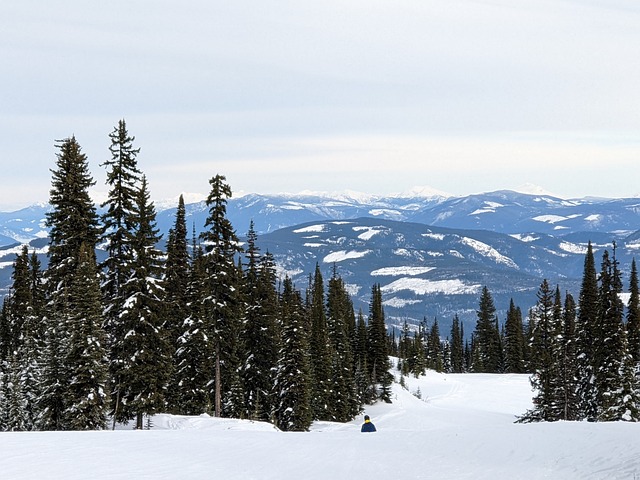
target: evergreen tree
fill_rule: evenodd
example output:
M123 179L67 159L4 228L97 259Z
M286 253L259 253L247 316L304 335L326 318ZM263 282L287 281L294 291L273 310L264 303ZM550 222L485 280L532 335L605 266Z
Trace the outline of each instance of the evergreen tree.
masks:
M442 347L440 338L439 327L437 319L434 319L434 323L432 325L428 336L427 343L428 346L426 363L428 368L439 372L443 372L443 364Z
M278 399L274 413L276 426L285 431L307 431L312 423L312 415L311 398L312 390L309 357L309 345L307 335L304 307L300 293L295 290L290 279L285 277L280 300L280 315L283 325L282 342L275 387L278 393Z
M559 393L559 400L562 420L570 421L579 419L579 401L577 393L578 391L578 366L576 352L576 305L572 296L567 292L565 297L562 326L563 326L561 345L561 356L558 360L561 390Z
M130 136L126 127L126 123L123 118L109 135L111 142L109 149L112 157L101 165L107 168L107 178L106 183L110 188L107 200L101 205L105 210L102 219L104 230L102 238L106 246L107 258L103 263L104 277L102 288L104 294L106 322L108 329L113 329L123 308L124 298L123 287L129 279L134 265L134 255L133 246L135 232L137 228L137 200L141 178L141 172L138 167L136 158L140 150L133 148L134 137Z
M479 306L477 313L478 318L474 335L473 363L472 367L474 372L481 373L497 373L500 368L500 352L499 333L496 329L495 320L496 309L491 295L486 285L482 290Z
M596 329L598 313L598 284L592 245L589 241L585 258L583 276L579 298L579 308L576 329L576 343L579 374L578 394L580 405L580 419L585 419L593 421L597 418L597 391L593 360L595 356L594 351L597 335Z
M99 235L98 218L87 189L95 184L89 172L87 160L75 138L71 137L62 141L56 146L59 150L57 156L56 169L52 171L52 185L49 202L52 208L46 216L46 225L50 227L49 260L48 267L45 273L47 302L46 316L43 320L45 344L43 350L42 390L36 409L38 411L40 428L47 430L57 430L69 428L64 421L64 413L68 407L66 395L66 387L71 382L74 366L65 363L69 346L70 322L74 315L70 284L76 273L81 245L95 258L95 247Z
M162 255L156 246L160 239L156 225L156 217L155 208L150 201L145 177L144 176L136 200L136 230L132 245L133 257L133 266L131 275L121 289L124 300L118 323L112 331L113 340L112 353L116 360L111 366L115 387L114 417L118 421L136 418L136 428L143 429L143 415L155 413L165 408L165 391L170 373L170 351L162 326L162 304L163 292L161 287L162 263Z
M333 406L331 402L332 396L332 354L329 343L325 306L323 278L318 263L316 267L308 298L309 308L309 315L311 323L311 332L309 340L313 390L312 399L313 417L317 420L332 420L332 414Z
M378 384L380 389L376 396L386 402L391 404L391 385L393 381L392 375L389 371L390 367L384 311L382 303L382 294L380 285L373 285L372 291L368 324L368 366L371 378L374 384Z
M464 370L464 348L460 321L457 314L453 317L451 332L451 373L462 373Z
M209 385L212 377L214 352L213 343L208 334L208 321L204 301L207 294L207 287L204 255L202 250L193 239L193 257L187 289L187 302L189 309L189 315L182 324L182 333L177 342L176 359L176 384L178 389L176 393L178 412L187 415L198 415L212 411L212 401Z
M530 380L535 393L534 402L534 408L523 417L520 421L555 421L560 419L557 397L558 381L559 377L557 361L558 343L557 338L561 330L558 324L558 318L557 303L558 295L553 294L546 279L544 279L539 288L537 295L538 300L535 307L531 310L530 321L532 326L531 350L533 373Z
M180 390L179 379L177 374L178 360L176 353L179 347L178 342L183 333L183 323L190 315L188 303L188 288L190 272L190 259L188 250L186 216L184 198L180 194L174 226L169 231L166 250L167 254L164 272L164 330L166 334L168 343L173 353L172 360L171 377L167 394L167 400L169 411L180 412L179 394Z
M223 339L238 332L239 315L238 294L239 285L229 283L237 277L234 257L241 249L235 232L226 214L227 201L233 194L223 175L217 175L210 179L211 190L205 202L210 211L205 224L206 229L200 236L204 243L206 252L205 258L205 269L207 285L207 296L205 300L206 322L205 331L213 343L214 360L213 387L214 414L219 417L222 413L222 400L223 388L230 388L230 385L223 387L223 373L228 375L230 381L235 381L234 376L237 372L232 371L233 352L225 351L225 347L230 348L237 343L233 340L223 345ZM222 371L223 362L228 360L226 373Z
M70 285L71 295L74 300L70 325L70 342L66 363L73 366L70 382L67 386L67 400L64 414L66 427L73 430L93 430L106 428L108 403L107 376L108 368L106 346L106 337L102 327L102 312L101 295L94 255L86 246L82 246L79 255L77 271Z
M629 289L630 294L626 318L627 340L629 352L637 369L640 362L640 292L635 257L632 261L630 274Z
M622 289L621 275L616 257L616 246L614 241L612 258L609 258L608 250L603 253L602 268L600 276L600 286L598 320L598 334L595 351L594 368L597 391L598 411L598 419L608 421L617 420L638 421L638 383L634 373L634 363L628 351L623 322L623 306L620 296Z
M505 326L505 334L504 338L505 348L505 373L525 373L526 369L525 366L524 347L525 343L523 325L522 314L520 308L516 307L512 298L507 314Z
M244 341L245 355L243 371L243 379L245 391L246 415L250 418L268 421L275 406L275 398L273 388L279 351L278 304L274 258L268 253L261 257L257 243L257 237L252 220L248 233L245 254L247 261L244 284L246 304L245 316Z
M359 411L360 407L354 378L353 357L349 340L350 325L355 324L355 319L353 305L343 281L338 275L335 269L328 285L327 304L327 323L328 335L333 355L332 362L332 400L333 410L332 414L334 421L345 422L352 420Z

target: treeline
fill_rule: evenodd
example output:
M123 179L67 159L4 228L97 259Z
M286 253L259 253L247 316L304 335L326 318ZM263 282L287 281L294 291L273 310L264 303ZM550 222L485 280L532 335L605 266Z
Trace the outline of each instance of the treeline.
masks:
M536 304L529 310L526 323L520 308L511 301L504 324L500 324L492 297L486 286L481 292L475 328L469 341L464 341L464 333L457 316L453 320L450 336L442 340L437 320L429 327L424 320L415 332L406 323L398 337L393 333L389 350L400 358L399 367L403 375L421 375L428 369L452 373L474 372L479 373L531 373L531 383L535 393L534 408L522 415L519 422L570 420L606 421L640 421L640 297L635 259L631 266L628 292L629 300L626 308L621 298L623 284L614 242L612 253L604 249L599 273L596 268L592 246L589 242L585 258L583 278L578 303L568 291L563 295L558 285L553 289L545 279L538 288Z
M102 429L135 419L135 428L143 428L144 417L159 412L189 415L203 414L268 421L283 430L307 430L313 420L349 421L362 410L363 405L379 399L390 401L389 353L380 286L373 286L368 317L356 315L342 279L335 270L326 285L318 266L303 293L287 277L279 283L272 255L260 252L252 224L243 246L226 215L227 200L233 195L223 175L210 179L211 190L206 201L209 213L203 234L188 236L184 200L180 198L175 220L166 242L166 252L158 249L160 238L145 176L137 165L138 150L122 119L110 135L111 158L105 162L109 192L100 217L87 191L94 184L85 155L74 137L59 141L50 197L51 210L46 219L50 232L47 267L44 271L36 255L25 246L14 262L12 289L4 301L0 318L0 430L75 430ZM106 260L98 262L97 249L106 252Z

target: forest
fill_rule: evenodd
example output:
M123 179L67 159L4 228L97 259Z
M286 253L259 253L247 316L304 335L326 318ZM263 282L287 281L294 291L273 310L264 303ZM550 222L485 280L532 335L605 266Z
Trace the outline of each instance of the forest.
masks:
M277 278L273 256L260 250L252 224L242 242L225 213L232 191L222 174L209 179L208 216L202 234L189 234L182 196L167 240L160 238L146 177L138 165L134 140L122 119L109 135L111 159L101 165L107 170L108 197L99 211L87 192L95 182L89 173L88 160L74 136L57 142L50 194L48 266L43 269L36 255L25 246L14 261L11 292L4 300L0 317L0 431L101 430L126 422L141 430L151 415L162 412L184 415L209 415L267 421L286 431L307 431L314 420L349 422L368 404L378 401L392 402L389 354L400 358L399 367L404 375L421 375L427 368L445 372L530 373L535 392L534 407L518 421L588 420L592 421L637 420L640 391L637 372L640 359L640 300L635 260L631 268L628 306L621 301L622 279L614 248L604 252L598 272L590 243L585 259L584 274L578 301L542 280L536 303L525 315L512 301L503 325L498 319L489 288L485 285L480 296L475 331L467 336L456 318L449 336L442 338L436 321L404 326L401 332L387 332L380 285L372 285L368 313L356 312L337 270L325 281L318 266L302 289L287 278Z

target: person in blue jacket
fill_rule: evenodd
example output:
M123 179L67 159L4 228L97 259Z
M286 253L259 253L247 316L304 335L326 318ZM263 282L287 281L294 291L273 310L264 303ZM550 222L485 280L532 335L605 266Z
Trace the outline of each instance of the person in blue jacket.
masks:
M374 424L370 421L370 417L366 414L364 417L364 422L361 428L361 432L376 432L376 428Z

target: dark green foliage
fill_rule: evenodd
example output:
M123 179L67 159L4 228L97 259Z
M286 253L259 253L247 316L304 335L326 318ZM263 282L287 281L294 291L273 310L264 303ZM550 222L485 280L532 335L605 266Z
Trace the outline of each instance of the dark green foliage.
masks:
M160 280L162 272L162 256L156 245L160 239L155 224L155 209L150 200L144 176L136 201L136 221L137 226L132 244L134 259L131 275L120 290L124 300L118 321L111 333L113 338L111 368L113 377L115 402L114 413L118 421L136 418L136 428L143 429L143 414L152 414L163 409L165 405L165 389L170 375L170 349L162 329L162 300L163 294Z
M500 333L496 326L496 309L491 295L487 287L483 287L477 312L478 318L474 335L474 342L472 352L472 368L474 372L481 373L498 373L501 369L501 354Z
M505 373L525 373L526 369L525 364L525 342L521 309L515 305L513 299L511 299L505 324L504 346L505 366Z
M331 402L333 406L332 416L334 421L345 422L352 420L360 409L360 405L357 394L354 376L353 357L349 336L355 329L355 318L353 306L345 285L335 270L329 282L327 300L327 325L330 348L332 355L332 384L331 388L332 394Z
M316 267L308 298L309 310L309 316L311 327L309 341L313 391L312 396L312 405L314 420L332 420L333 405L331 404L332 388L332 356L329 343L325 306L324 287L324 281L319 267L316 263Z
M462 373L465 367L464 362L464 349L462 332L460 322L458 316L455 315L452 323L451 334L451 346L450 355L451 373Z
M595 376L593 360L595 356L595 344L597 336L596 328L598 313L598 283L592 246L589 242L585 259L583 276L579 299L579 308L576 329L576 337L579 378L578 394L581 405L580 410L580 418L594 421L597 417L597 408Z
M638 403L638 383L634 373L635 364L628 352L627 343L623 321L623 306L620 296L622 289L621 275L616 257L616 246L614 242L613 254L611 258L606 250L603 254L602 266L600 277L599 305L597 330L598 336L594 353L593 365L597 392L598 412L598 419L606 421L618 420L635 421L639 420Z
M95 183L90 176L86 157L73 136L58 143L56 169L52 171L52 188L50 194L51 211L47 214L46 223L50 228L49 263L46 273L47 297L46 316L44 320L44 340L41 391L36 409L39 427L46 430L57 430L70 428L65 421L65 413L69 407L66 388L71 382L74 366L66 363L69 346L70 326L75 314L71 284L77 273L81 247L95 259L94 251L99 233L97 214L87 191Z
M106 183L110 189L107 200L101 206L106 209L102 217L104 231L102 238L106 245L107 258L102 265L104 276L102 287L105 300L106 325L110 330L113 322L117 322L125 300L122 289L130 277L134 261L133 245L135 232L137 228L137 199L141 177L137 162L138 149L133 148L134 137L129 136L124 119L120 121L109 136L111 143L109 147L112 157L101 165L107 168L107 178Z
M278 392L278 399L274 413L276 425L282 430L289 431L308 431L313 418L311 403L312 386L309 359L309 345L307 335L305 313L301 295L294 289L290 279L286 278L283 283L283 289L280 299L280 316L283 326L282 343L276 378L276 388Z
M172 352L171 376L167 393L167 404L169 411L180 413L181 409L179 397L180 387L177 372L179 360L176 353L180 347L178 342L183 333L183 326L185 321L190 315L188 301L188 290L190 271L190 258L188 250L186 216L184 198L180 194L174 226L169 231L167 246L167 256L165 264L163 282L164 291L163 308L163 316L164 322L163 327L168 345Z
M272 256L267 253L264 257L260 257L256 242L257 237L252 223L248 234L246 256L248 261L246 269L244 286L246 306L245 311L245 326L243 334L245 353L243 376L247 417L262 420L269 420L276 401L274 386L279 347L278 305L275 266Z
M177 340L176 359L176 377L175 382L178 389L174 394L176 398L178 412L185 415L198 415L212 411L212 400L209 386L213 370L213 344L207 334L207 318L203 300L206 296L207 290L205 264L202 251L193 240L193 259L187 289L187 302L189 309L189 315L180 326L183 332Z
M375 395L380 399L389 403L391 402L391 392L390 390L393 379L392 375L389 371L390 367L384 311L383 309L381 288L379 284L372 287L372 291L368 324L368 363L369 373L373 382L379 388Z
M234 283L238 278L234 257L240 250L236 233L226 215L227 200L233 195L224 175L217 175L210 180L211 190L206 201L209 212L205 225L208 229L200 235L205 247L204 263L207 286L207 295L205 299L205 331L213 343L214 360L213 387L214 414L219 417L222 413L222 399L223 389L236 389L236 378L239 359L235 350L239 341L240 324L240 284ZM228 356L228 362L224 366L221 361ZM223 381L227 382L223 387Z
M640 291L638 283L638 276L635 258L632 261L629 284L629 290L630 296L627 310L626 323L628 348L631 356L637 366L640 362Z
M72 368L66 394L66 409L64 413L66 429L75 430L94 430L106 428L108 404L107 381L108 368L106 346L106 336L102 328L101 303L101 294L93 252L84 247L79 251L78 268L71 284L71 296L74 301L69 325L70 329L70 342L66 362Z
M444 367L442 349L438 322L435 318L431 328L427 340L427 353L426 364L427 368L434 370L438 372L442 372Z

